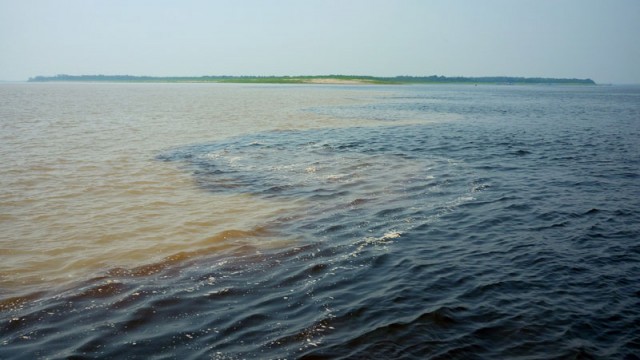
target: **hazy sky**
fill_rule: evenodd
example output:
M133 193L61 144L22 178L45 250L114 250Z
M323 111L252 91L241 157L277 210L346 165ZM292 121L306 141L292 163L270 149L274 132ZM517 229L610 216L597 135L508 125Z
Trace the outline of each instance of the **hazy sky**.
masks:
M504 75L508 76L590 78L600 83L640 83L640 0L334 0L228 0L0 0L0 80L24 80L35 75L76 74L121 74L163 76L236 75L296 75L351 74L384 76L403 75L486 76Z

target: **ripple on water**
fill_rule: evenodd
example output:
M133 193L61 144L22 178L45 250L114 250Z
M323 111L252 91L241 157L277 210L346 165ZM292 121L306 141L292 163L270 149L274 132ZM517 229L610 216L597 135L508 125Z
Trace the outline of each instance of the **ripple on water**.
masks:
M640 321L639 291L635 275L640 271L638 185L633 181L632 155L637 155L636 141L625 138L610 146L614 125L600 126L601 139L592 127L572 120L558 121L574 108L552 102L569 90L528 88L464 89L401 98L402 117L419 109L456 109L458 114L475 118L459 123L322 130L266 132L169 150L158 159L178 162L202 190L203 197L224 195L264 202L295 203L268 215L264 227L228 229L197 241L197 249L178 249L171 256L138 266L114 268L102 275L59 291L11 299L3 302L0 354L22 354L17 358L52 357L144 358L148 356L198 358L535 358L634 358ZM393 104L389 105L374 106L374 110L389 111ZM188 223L186 227L209 224L204 220ZM578 101L579 106L595 106L593 101ZM493 90L504 96L484 96ZM545 110L540 97L551 104Z

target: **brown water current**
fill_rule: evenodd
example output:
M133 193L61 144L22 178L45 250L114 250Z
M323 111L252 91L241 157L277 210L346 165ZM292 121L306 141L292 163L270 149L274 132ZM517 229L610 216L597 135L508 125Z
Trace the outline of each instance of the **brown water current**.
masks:
M172 164L154 160L157 153L172 146L214 140L250 132L345 126L341 120L303 110L321 104L345 105L363 101L361 92L330 91L330 87L292 87L244 86L220 84L12 84L0 86L0 249L0 297L6 298L48 288L61 286L117 268L132 268L167 261L177 257L192 256L250 241L257 247L295 240L269 237L268 221L303 204L254 197L246 194L203 194L203 190L192 185L192 177ZM363 125L368 121L351 120L349 126Z

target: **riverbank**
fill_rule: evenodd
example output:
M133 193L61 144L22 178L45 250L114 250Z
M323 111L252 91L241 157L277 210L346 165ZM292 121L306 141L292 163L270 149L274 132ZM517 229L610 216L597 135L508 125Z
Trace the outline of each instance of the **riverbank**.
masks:
M528 84L569 85L596 85L594 81L590 79L542 78L508 77L504 76L492 77L449 77L433 75L429 76L406 76L384 77L349 75L325 75L303 76L211 76L189 77L163 77L120 75L70 75L63 74L52 76L37 76L29 79L28 82L133 82L156 83L207 83L211 82L228 83L258 83L281 84L380 84L384 85L397 84L501 84L505 85Z

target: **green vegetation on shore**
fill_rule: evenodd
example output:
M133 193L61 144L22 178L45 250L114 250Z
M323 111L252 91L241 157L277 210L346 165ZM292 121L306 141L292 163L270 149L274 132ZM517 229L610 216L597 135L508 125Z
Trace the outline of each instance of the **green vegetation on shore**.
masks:
M433 76L406 76L384 77L345 75L292 76L211 76L189 77L162 77L119 75L71 75L61 74L54 76L37 76L29 79L28 82L107 82L160 83L206 83L210 82L227 83L258 83L281 84L302 84L313 83L336 84L553 84L576 85L595 85L594 81L590 79L537 78L513 77L500 76L496 77L450 77L431 75Z

